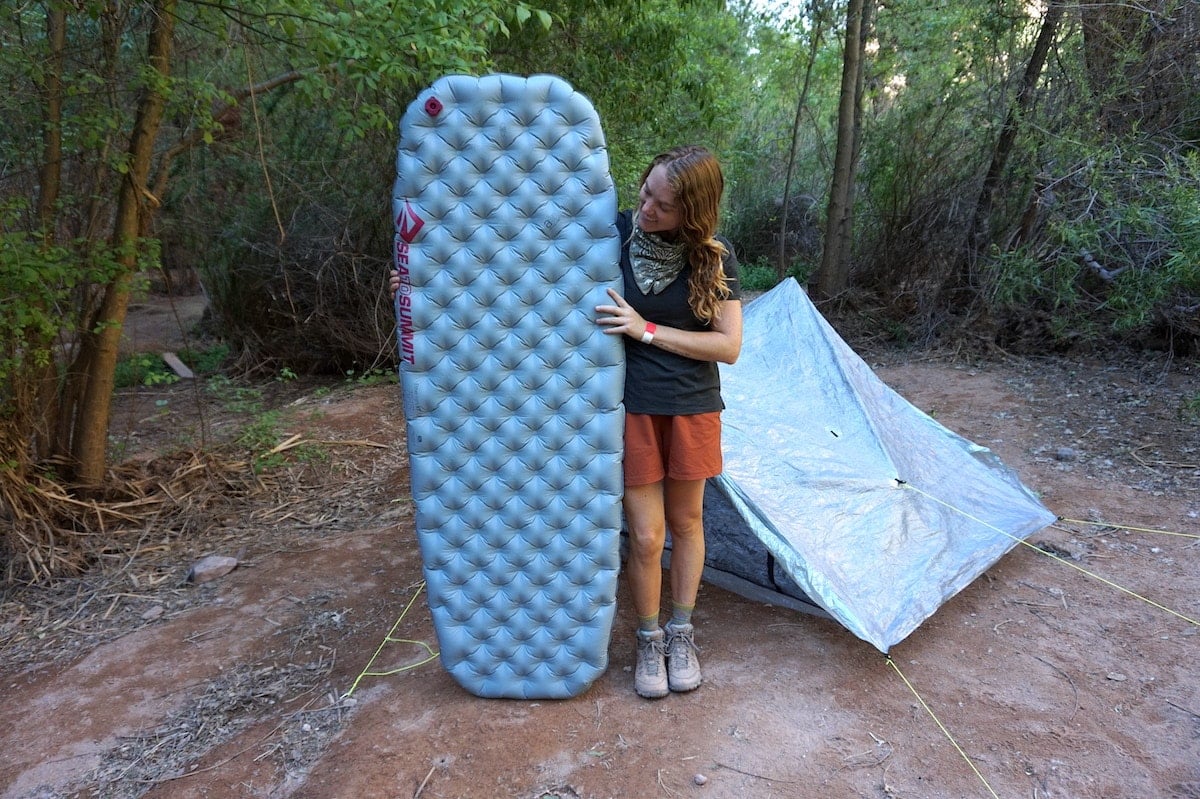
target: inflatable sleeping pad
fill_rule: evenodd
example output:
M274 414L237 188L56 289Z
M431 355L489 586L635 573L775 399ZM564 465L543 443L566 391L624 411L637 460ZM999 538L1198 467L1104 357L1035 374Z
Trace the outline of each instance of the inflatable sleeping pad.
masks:
M446 76L418 95L401 119L394 194L395 264L402 280L396 299L401 380L418 539L442 664L462 687L482 697L559 698L580 694L604 671L615 606L622 494L623 348L620 337L604 335L595 322L594 306L606 301L605 288L620 286L615 196L602 129L589 101L556 76Z

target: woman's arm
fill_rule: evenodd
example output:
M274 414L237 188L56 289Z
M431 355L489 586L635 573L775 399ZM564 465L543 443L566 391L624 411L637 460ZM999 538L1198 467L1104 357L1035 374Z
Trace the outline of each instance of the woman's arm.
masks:
M686 331L657 324L651 345L676 354L696 360L721 362L729 364L735 363L740 353L742 338L742 306L740 300L727 300L721 303L720 314L708 331ZM647 323L617 291L608 288L608 294L616 304L595 306L599 316L597 320L607 334L623 334L640 341L647 328Z

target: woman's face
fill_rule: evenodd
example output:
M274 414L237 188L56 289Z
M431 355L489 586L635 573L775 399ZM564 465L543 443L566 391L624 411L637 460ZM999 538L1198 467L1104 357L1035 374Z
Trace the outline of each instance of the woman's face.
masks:
M674 191L669 183L666 166L660 163L652 169L640 190L637 223L644 232L669 235L678 230L681 220L680 211Z

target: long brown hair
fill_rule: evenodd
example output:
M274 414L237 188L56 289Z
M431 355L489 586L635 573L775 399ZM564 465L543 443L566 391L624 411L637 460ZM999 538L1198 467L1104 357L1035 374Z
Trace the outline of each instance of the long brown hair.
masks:
M680 207L680 222L679 235L685 244L692 269L689 285L689 307L700 320L710 323L719 317L721 303L731 295L723 267L723 257L728 251L715 237L719 218L719 207L724 185L723 175L716 157L706 148L696 145L686 145L673 148L656 156L643 173L640 185L645 183L651 171L660 164L665 165L669 183Z

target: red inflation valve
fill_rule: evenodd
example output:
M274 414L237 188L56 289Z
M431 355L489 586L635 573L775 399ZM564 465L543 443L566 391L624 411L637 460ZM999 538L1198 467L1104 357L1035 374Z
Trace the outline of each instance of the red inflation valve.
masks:
M437 97L431 96L426 101L424 105L425 111L431 116L436 117L443 109L443 105Z

